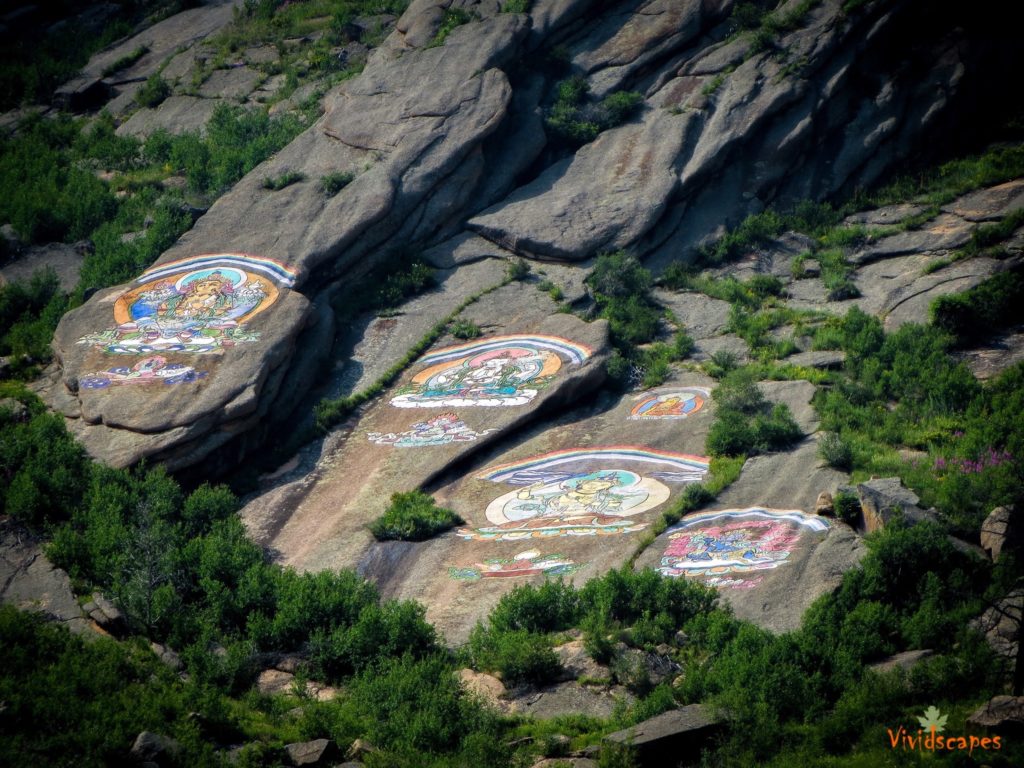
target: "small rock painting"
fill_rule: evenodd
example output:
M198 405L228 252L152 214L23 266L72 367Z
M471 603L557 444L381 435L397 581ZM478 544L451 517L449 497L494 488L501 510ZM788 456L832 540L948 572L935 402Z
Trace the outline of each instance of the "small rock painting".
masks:
M195 382L207 376L206 371L198 371L191 366L175 363L168 363L165 357L152 356L143 359L131 367L118 367L85 375L78 381L81 388L95 390L121 386L162 384L169 385Z
M708 389L694 387L687 387L666 392L656 393L646 393L637 397L637 404L633 407L629 418L635 420L658 419L683 419L701 410L711 394Z
M449 444L455 442L471 442L484 435L497 431L497 428L486 429L481 432L472 429L453 412L447 412L420 422L414 423L410 429L399 433L368 432L367 436L370 441L379 445L389 445L400 448L424 447Z
M536 550L528 550L517 554L510 559L491 558L467 567L452 567L448 569L452 579L472 581L488 578L508 578L542 574L546 576L564 576L575 572L583 566L559 554L542 555Z

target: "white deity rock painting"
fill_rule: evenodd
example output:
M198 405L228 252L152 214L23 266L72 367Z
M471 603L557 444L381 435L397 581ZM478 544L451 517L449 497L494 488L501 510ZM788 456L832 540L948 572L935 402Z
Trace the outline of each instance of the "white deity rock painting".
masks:
M238 254L215 254L185 259L153 267L138 278L135 286L120 296L114 303L114 327L82 337L78 343L91 345L109 354L150 355L155 352L207 353L258 340L258 333L246 330L245 323L274 304L279 295L278 284L288 286L294 285L294 274L282 264L273 260Z
M589 348L560 337L532 335L513 335L487 338L439 350L422 358L419 364L427 366L417 372L406 386L402 387L390 402L394 407L405 408L485 406L493 407L525 405L533 400L563 366L563 356L571 364L579 365L593 353Z

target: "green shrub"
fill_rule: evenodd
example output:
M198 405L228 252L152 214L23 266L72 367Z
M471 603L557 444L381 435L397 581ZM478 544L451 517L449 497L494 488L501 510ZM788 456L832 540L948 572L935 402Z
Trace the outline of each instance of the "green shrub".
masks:
M289 170L276 177L265 177L262 184L263 188L270 190L277 191L298 182L305 180L305 174L298 172Z
M772 405L766 399L758 386L751 369L738 369L725 377L712 393L717 405L716 414L706 440L706 449L712 456L747 456L759 453L784 449L801 438L803 433L793 419L788 407L783 404Z
M577 145L590 142L602 131L625 122L643 103L642 93L619 91L611 94L597 104L588 102L589 85L584 77L575 76L557 83L555 101L548 113L545 124L555 136L570 144Z
M442 46L448 35L456 28L462 25L469 23L472 19L471 15L466 11L460 8L451 8L445 11L441 24L433 39L427 46L428 48Z
M514 260L510 261L507 267L506 272L508 279L515 281L520 281L526 278L529 274L531 270L530 264L524 259L520 257Z
M953 336L958 346L966 347L976 343L1005 328L1024 322L1024 276L1018 271L1000 272L973 288L962 293L939 297L932 302L930 310L932 324Z
M370 529L375 538L380 541L387 540L424 541L465 521L449 509L438 507L431 495L418 491L392 494L390 506L385 513L371 524Z
M318 186L321 192L329 196L334 196L355 179L355 174L351 172L335 172L324 175L320 180Z
M485 627L478 623L470 633L467 650L472 666L479 670L496 672L506 684L512 686L523 683L542 684L556 680L561 670L560 662L544 636L525 630L505 630Z
M489 616L490 626L501 631L525 630L536 633L554 632L569 629L580 619L580 609L579 596L573 586L562 581L548 581L538 587L530 585L520 585L501 597Z
M818 454L829 466L848 472L853 466L853 455L852 450L848 444L844 442L839 434L832 432L826 432L821 436L818 446Z
M155 108L165 100L171 93L171 89L169 85L158 73L153 73L137 91L134 98L137 104L142 107L151 108Z
M506 13L527 13L530 9L532 0L504 0L501 6L501 12Z
M480 337L482 332L478 325L468 320L457 320L449 326L449 331L452 336L461 339L470 339Z

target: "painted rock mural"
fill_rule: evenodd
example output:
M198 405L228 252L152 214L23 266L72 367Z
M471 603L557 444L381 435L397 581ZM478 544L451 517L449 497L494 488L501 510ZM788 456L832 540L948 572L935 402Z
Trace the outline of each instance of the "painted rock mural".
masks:
M164 356L152 356L143 359L131 367L117 367L85 375L78 382L83 389L105 389L110 387L160 384L169 385L195 382L207 376L206 371L199 371L191 366L179 363L169 363Z
M682 419L701 410L710 396L710 391L704 388L688 387L659 393L645 393L634 399L639 402L632 408L629 418L634 420L655 419Z
M479 431L472 429L455 413L446 412L420 422L416 422L407 430L396 433L369 432L366 437L372 442L379 445L388 445L400 448L409 448L445 445L455 442L472 442L485 435L498 431L497 427Z
M212 254L192 257L155 266L144 272L130 289L117 298L114 305L114 326L103 331L82 336L78 341L110 354L135 355L150 355L157 352L211 353L237 344L258 341L259 334L245 329L245 322L274 305L279 295L279 285L289 287L294 284L295 274L278 261L242 254Z
M507 578L536 575L553 576L565 576L575 572L583 566L560 554L541 555L538 550L528 550L516 554L511 558L489 558L469 566L449 568L449 575L454 579L466 581L475 581L488 578Z
M667 531L668 544L658 569L664 575L702 577L705 582L713 586L734 588L754 588L762 582L759 573L785 565L806 534L814 532L825 532L831 527L825 519L794 510L776 510L754 507L705 513L689 516Z
M402 408L457 407L473 406L515 406L529 404L563 366L562 355L570 364L580 365L592 355L591 348L560 337L536 335L511 335L488 338L442 349L425 356L419 361L424 367L390 401L391 405Z
M670 489L664 484L698 482L709 471L707 458L632 446L610 446L587 449L564 450L490 468L477 477L516 487L493 500L486 508L485 516L492 525L476 529L463 529L458 532L463 538L481 540L512 540L561 536L603 535L629 533L645 528L647 523L634 520L635 516L659 506L669 499Z

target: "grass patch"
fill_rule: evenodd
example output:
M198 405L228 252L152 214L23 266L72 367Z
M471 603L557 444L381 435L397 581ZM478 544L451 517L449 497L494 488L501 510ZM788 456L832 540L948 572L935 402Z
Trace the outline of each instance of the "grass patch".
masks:
M479 326L469 320L457 319L449 327L450 334L456 338L463 339L469 339L481 337L482 332Z
M288 170L275 177L265 177L262 184L263 188L268 190L277 191L304 180L306 178L305 174L296 171Z
M330 197L333 197L354 180L355 174L346 170L345 172L335 172L324 175L319 181L318 186L321 192Z
M106 78L122 70L129 68L137 62L150 51L149 47L145 45L140 45L132 51L117 59L102 70L102 77Z
M426 47L428 48L437 47L443 45L446 39L451 32L458 27L469 23L473 18L470 13L461 8L451 8L445 11L441 24L434 37Z
M449 509L438 507L431 495L415 490L410 492L393 494L387 511L370 525L371 532L378 541L394 540L411 541L424 541L465 522L464 520Z

